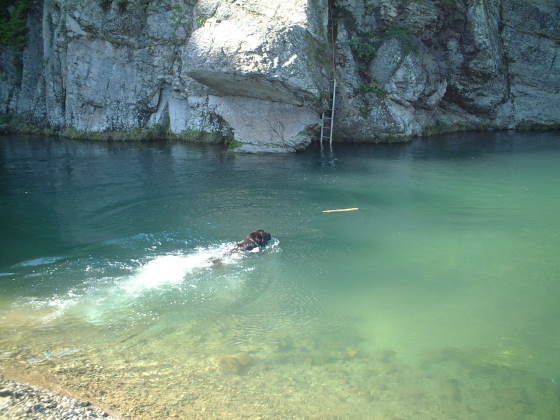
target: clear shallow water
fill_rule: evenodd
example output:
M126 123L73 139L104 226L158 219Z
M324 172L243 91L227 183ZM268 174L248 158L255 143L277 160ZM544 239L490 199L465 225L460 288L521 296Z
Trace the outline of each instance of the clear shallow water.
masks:
M313 150L292 156L233 155L217 148L162 144L99 144L36 139L0 139L0 365L6 373L60 386L133 418L282 418L286 417L560 419L560 218L560 137L556 134L499 134L463 134L403 145L336 147L334 154ZM228 247L259 227L271 232L276 240L261 253L226 257ZM356 213L322 214L322 209L360 207ZM221 256L222 264L210 263Z

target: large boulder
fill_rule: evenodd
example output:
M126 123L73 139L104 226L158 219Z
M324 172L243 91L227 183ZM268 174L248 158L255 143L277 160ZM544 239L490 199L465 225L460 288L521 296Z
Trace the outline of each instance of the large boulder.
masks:
M253 2L250 9L239 4L235 7L218 3L213 8L208 4L201 6L206 14L211 10L212 16L198 21L199 26L192 34L182 53L183 73L208 88L212 98L210 105L216 105L214 111L223 118L232 130L235 141L245 145L237 150L248 151L281 151L302 149L312 141L314 129L318 126L323 93L327 86L326 67L327 45L320 35L324 25L324 19L308 20L309 4L305 1L290 2L291 10L286 10L285 3L268 2L268 4Z

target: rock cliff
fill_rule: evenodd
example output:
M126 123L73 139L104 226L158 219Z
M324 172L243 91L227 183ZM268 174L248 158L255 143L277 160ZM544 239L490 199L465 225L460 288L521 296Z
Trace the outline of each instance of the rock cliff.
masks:
M550 128L560 126L560 64L557 59L560 49L560 2L553 0L367 0L364 4L348 0L338 0L336 11L337 20L338 72L342 84L337 136L365 142L373 137L389 140L429 133L470 129Z
M196 141L227 141L239 151L293 151L305 148L318 134L320 112L326 108L333 71L331 57L334 38L338 100L335 130L336 141L393 141L438 132L470 129L547 128L560 126L560 3L556 0L128 0L45 0L32 3L27 19L28 39L22 53L3 46L0 56L0 112L61 131L69 137L134 138L164 135Z

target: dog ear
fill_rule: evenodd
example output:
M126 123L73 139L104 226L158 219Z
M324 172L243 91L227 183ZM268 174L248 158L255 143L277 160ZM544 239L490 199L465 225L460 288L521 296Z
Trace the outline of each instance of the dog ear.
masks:
M256 232L252 232L249 236L250 239L256 242L258 242L259 238L259 236L258 231L254 231Z
M257 240L257 243L258 241L259 245L263 245L265 242L265 236L266 232L264 230L260 229L255 232Z

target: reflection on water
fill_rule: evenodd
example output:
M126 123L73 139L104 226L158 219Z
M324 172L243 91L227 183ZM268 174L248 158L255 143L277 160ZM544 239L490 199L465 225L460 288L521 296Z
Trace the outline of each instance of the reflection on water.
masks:
M322 148L290 156L234 155L216 148L161 144L102 144L33 139L0 140L0 365L8 375L53 383L132 418L385 418L560 419L560 358L559 295L560 197L556 183L560 172L560 138L553 134L464 134L403 145ZM259 227L271 232L275 240L259 253L229 254L234 243ZM355 213L323 214L321 209L359 207Z

